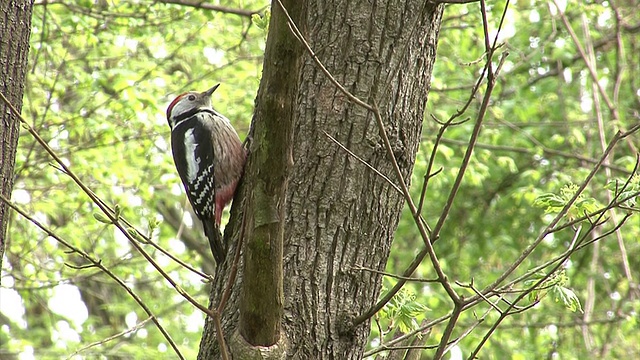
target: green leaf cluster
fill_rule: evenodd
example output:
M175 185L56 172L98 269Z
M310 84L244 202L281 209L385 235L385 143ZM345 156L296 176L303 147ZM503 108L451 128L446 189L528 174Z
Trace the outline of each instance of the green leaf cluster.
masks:
M388 320L388 331L392 331L397 329L400 333L405 334L418 329L420 324L419 321L424 318L429 308L417 301L415 293L410 288L402 288L383 308L379 313L380 318ZM383 288L383 294L387 291Z
M636 252L640 251L638 213L637 132L618 145L562 219L565 223L599 212L574 227L560 225L544 236L544 229L564 207L593 168L616 133L637 125L637 99L638 58L629 54L637 52L633 32L614 30L625 22L639 23L637 10L605 3L568 2L564 14L583 47L593 47L598 86L553 5L533 2L510 2L502 26L493 63L494 70L501 55L506 54L483 126L466 173L434 247L440 265L451 283L473 284L477 291L495 282L534 241L540 242L505 282L516 281L504 291L504 300L495 304L502 311L517 300L516 309L527 308L537 298L552 298L504 319L481 350L479 358L596 358L605 353L608 358L624 358L640 352L633 329L636 310L640 304L633 285L640 265ZM428 163L434 163L426 192L421 215L432 228L439 221L458 172L487 86L482 82L476 95L470 96L486 61L480 5L448 4L444 13L419 151L411 180L411 196L419 204ZM490 328L500 317L496 309L484 302L461 314L452 337L464 335L456 345L466 359ZM400 275L424 245L409 209L405 209L399 224L386 272ZM429 306L428 321L451 314L453 302L438 283L408 282L416 295L415 302ZM562 264L564 284L543 283L531 290L530 273L556 273L555 267L572 243L578 247ZM506 3L487 3L490 40L494 39ZM442 124L468 103L469 107L459 119L468 121L449 127L440 140L436 138ZM429 279L437 278L432 263L427 258L412 276ZM437 346L438 335L444 333L445 322L434 326L426 346ZM583 329L578 324L587 320L592 344L585 344ZM369 348L376 349L380 341L374 325ZM477 294L467 287L453 287L467 298ZM613 100L617 114L608 108L603 93ZM434 353L426 347L422 358L432 358ZM468 333L463 332L482 318L482 323ZM619 34L621 48L612 45ZM613 210L598 212L613 202ZM623 21L617 24L616 14L622 15ZM437 145L435 157L431 159L432 148Z
M23 116L84 184L114 210L116 219L129 221L125 228L184 290L206 306L208 283L147 244L146 237L197 269L212 273L211 255L201 229L188 206L171 157L165 110L172 98L185 91L206 89L217 83L222 83L213 98L214 107L229 118L243 138L248 130L261 70L265 33L249 17L160 2L138 1L74 1L37 3L33 10L29 71L24 97ZM115 282L15 213L9 224L9 243L2 271L3 282L19 307L0 334L1 351L43 359L62 358L85 346L130 329L148 316ZM17 156L13 200L54 233L95 258L127 284L148 305L187 358L195 358L205 316L179 296L134 249L112 222L49 157L28 132L21 131ZM175 358L172 348L151 321L142 328L78 353L79 358ZM227 1L224 7L258 11L266 7L266 1ZM3 316L10 305L2 293Z
M92 191L132 225L124 228L144 244L142 234L196 268L211 272L209 249L188 206L171 158L165 108L177 94L222 84L213 97L214 107L228 117L243 138L248 131L261 70L265 36L270 19L269 11L247 17L161 2L76 0L60 2L38 2L34 9L29 68L22 116ZM473 156L434 248L448 280L483 288L501 276L575 194L577 184L582 184L614 134L637 123L639 64L635 29L640 21L635 5L609 2L568 2L565 16L583 44L592 47L597 83L561 20L547 3L511 1L498 40L496 59L507 52ZM637 314L640 309L637 282L640 266L640 226L637 220L640 177L635 170L638 134L616 148L566 215L575 220L619 199L604 221L563 264L563 272L552 271L556 259L579 234L570 226L545 237L506 281L516 281L496 307L506 308L505 301L516 301L525 290L520 307L548 297L529 310L507 318L484 346L480 358L538 359L543 358L633 358L640 353ZM16 214L11 215L3 272L1 351L47 359L65 357L85 345L101 341L146 319L146 315L118 285ZM95 257L142 297L167 329L186 358L196 358L204 317L173 291L69 177L59 169L26 131L22 131L17 156L13 200L61 237ZM481 83L477 95L469 96L486 60L479 3L446 5L421 138L411 182L412 199L419 199L429 162L439 174L430 177L421 216L432 226L441 217L466 149L487 83ZM370 349L400 333L414 332L420 323L444 317L454 308L445 291L435 282L410 282L379 314L372 327ZM156 327L147 322L142 328L79 353L86 358L174 358L171 349ZM481 342L498 313L485 302L462 314L453 335L462 337L456 345L465 357ZM386 272L401 274L424 245L407 209L400 218ZM203 279L142 244L183 289L206 305L208 290ZM493 40L506 3L488 3L488 26ZM470 107L458 120L469 119L448 129L441 140L436 137L441 126L431 116L444 122L469 102ZM225 7L259 10L269 5L264 0L224 1ZM436 279L432 263L424 260L413 276ZM437 345L445 325L438 323L424 345ZM9 298L16 298L19 310L6 317ZM455 284L458 293L474 297L472 290ZM616 107L612 112L596 84ZM425 348L423 358L432 358L433 352ZM585 344L584 330L593 341ZM484 321L467 333L485 315Z
M560 189L559 194L547 193L538 196L534 202L534 206L544 207L546 213L559 213L575 196L579 189L577 185L573 184L569 184ZM570 220L593 213L597 208L597 204L595 198L588 198L581 192L576 198L569 208L566 213L567 218Z
M524 282L524 286L533 287L535 288L529 294L529 298L531 302L535 302L539 301L547 295L551 295L552 299L557 303L561 303L564 307L572 312L578 312L583 313L579 298L571 289L565 286L569 280L564 270L562 270L549 276L544 276L535 277Z

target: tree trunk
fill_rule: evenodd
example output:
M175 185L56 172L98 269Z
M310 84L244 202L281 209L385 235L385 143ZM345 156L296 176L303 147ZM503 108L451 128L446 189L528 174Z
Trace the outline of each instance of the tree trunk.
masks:
M403 204L403 197L393 187L330 140L328 134L396 183L392 162L384 147L373 112L353 103L333 84L306 52L300 72L293 69L289 75L299 81L296 95L289 100L294 102L293 168L290 173L285 202L284 271L284 316L282 326L288 359L361 359L371 322L353 324L353 320L376 302L381 287L381 275L357 268L384 269ZM380 2L343 0L339 1L308 1L305 6L303 35L329 72L350 92L365 102L378 107L402 174L408 185L421 136L423 114L427 98L443 7L425 1L409 0ZM223 313L222 328L228 342L237 331L239 298L243 264L238 264L239 273ZM220 358L213 321L207 318L200 349L199 359ZM220 271L212 288L211 302L217 306L228 279L230 264ZM239 205L234 207L226 238L238 239L240 229ZM272 59L266 53L263 79L272 76L267 65ZM243 186L237 199L246 199L251 189ZM247 168L244 183L248 183L254 169ZM273 17L277 16L278 1L272 4ZM262 119L256 115L254 126ZM269 172L268 167L256 171ZM234 251L233 240L229 256Z
M0 1L0 91L17 110L21 111L27 65L31 24L31 14L34 0L12 0L10 1ZM19 134L19 121L16 116L11 113L8 106L0 100L0 194L7 199L11 197L14 179L13 174ZM6 239L5 235L8 221L8 208L5 202L0 201L0 269L2 265L2 259L5 251Z

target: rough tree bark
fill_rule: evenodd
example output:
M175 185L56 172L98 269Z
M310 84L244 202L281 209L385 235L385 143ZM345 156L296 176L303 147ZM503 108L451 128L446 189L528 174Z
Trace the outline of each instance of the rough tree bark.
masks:
M331 136L391 179L395 179L391 159L385 150L373 113L355 104L336 88L308 54L303 54L303 64L299 71L291 69L289 76L298 81L297 92L289 99L294 105L293 166L290 173L286 195L284 225L284 313L282 329L286 344L286 357L292 359L360 359L369 333L369 321L354 325L353 320L375 303L380 291L381 276L357 267L384 269L403 204L402 196L394 188L331 141L324 133ZM384 2L338 0L328 1L305 1L302 32L322 63L345 88L364 101L378 106L404 179L408 184L420 141L423 116L435 54L443 6L420 0L392 0ZM222 327L227 342L237 333L239 301L243 277L241 265L223 314ZM198 359L220 358L213 322L207 318ZM210 300L217 305L228 279L230 264L217 273ZM240 230L240 206L234 206L225 237L235 244ZM269 163L258 169L247 168L244 183L248 183L255 171L270 172ZM266 53L263 79L273 76L267 65L272 60ZM246 199L252 189L243 186L236 200ZM278 1L272 3L272 17L279 18ZM256 115L254 125L263 120Z
M0 4L0 91L19 112L21 110L28 56L31 25L31 16L33 5L33 0L16 0L6 1L2 0ZM4 102L0 101L0 194L6 198L10 198L13 186L13 174L19 134L19 121L11 112ZM1 268L6 242L6 231L8 219L8 208L4 202L0 201L0 268Z
M240 316L239 333L249 345L271 346L279 342L283 343L287 340L281 333L283 309L283 251L285 199L288 175L292 165L293 131L295 120L295 99L299 84L298 78L303 62L303 48L291 32L281 7L275 7L269 29L270 35L266 43L264 72L270 74L262 78L256 101L256 106L249 149L251 153L248 160L244 186L248 191L244 197L242 234L244 243L244 280L240 297ZM283 0L283 4L294 21L304 28L305 1ZM274 352L278 358L281 353L281 347L275 347Z

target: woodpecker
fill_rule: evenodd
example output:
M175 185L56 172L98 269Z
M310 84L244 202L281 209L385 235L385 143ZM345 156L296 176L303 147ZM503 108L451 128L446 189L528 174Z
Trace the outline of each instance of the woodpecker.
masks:
M209 241L214 258L219 265L225 260L226 249L221 240L219 230L223 208L232 200L238 182L242 175L246 157L246 153L236 132L228 119L213 109L210 97L220 84L218 84L201 93L190 91L176 97L167 108L167 118L171 131L171 144L174 162L180 178L184 186L189 200L196 215L203 224L205 234Z

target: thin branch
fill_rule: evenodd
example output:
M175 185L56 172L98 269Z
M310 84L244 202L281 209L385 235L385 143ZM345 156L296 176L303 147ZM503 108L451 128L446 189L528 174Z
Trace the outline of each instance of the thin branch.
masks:
M492 92L496 84L497 74L493 72L492 63L492 59L497 46L498 36L503 25L509 4L509 0L507 0L501 17L495 37L492 43L489 37L487 14L485 0L481 0L480 5L484 31L485 43L487 58L486 64L483 70L487 75L487 87L480 107L478 111L477 120L470 139L459 170L444 208L439 219L434 228L434 233L438 234L444 223L447 218L471 158L476 143L479 136L483 121L490 102ZM450 318L441 338L440 344L434 356L435 360L441 359L447 348L447 344L452 334L458 319L464 307L460 301L453 298L455 305ZM503 53L499 61L498 70L500 69L508 53Z
M614 199L611 203L604 207L591 213L575 219L566 223L550 229L549 233L553 233L575 225L592 217L601 215L610 209L615 207L624 208L622 204L640 195L640 191L632 193L627 196L623 198L619 198L620 194Z
M472 277L470 284L463 284L459 282L456 282L457 285L462 287L471 289L473 292L493 308L500 314L504 313L503 312L496 304L492 302L481 292L476 289L474 285L474 281Z
M431 240L431 236L437 236L438 232L434 231L429 235L420 215L417 211L417 208L412 199L394 154L391 143L387 135L381 115L376 104L373 105L373 110L383 142L390 157L404 195L406 201L412 213L415 222L417 226L427 250L439 280L444 289L455 303L459 302L460 298L448 281L440 265L432 245L435 239ZM368 312L370 312L379 306L376 312L384 305L381 301ZM390 293L393 293L392 296L399 290L397 283ZM405 283L402 279L399 283Z
M176 344L168 333L160 323L157 318L148 306L144 302L125 282L103 265L101 260L97 260L81 249L76 247L60 237L47 227L42 224L8 199L4 195L0 194L0 200L6 204L15 211L39 228L48 235L73 252L78 255L91 264L91 266L99 269L112 279L130 295L147 314L152 320L164 337L169 343L180 359L184 359ZM3 98L5 97L0 93Z
M615 233L621 229L624 224L633 214L625 214L623 218L615 224L613 228L602 234L588 241L583 241L576 247L576 251L580 250L609 236L610 235Z
M352 94L341 85L331 74L317 57L280 0L276 1L281 8L287 19L288 24L292 32L295 36L304 46L314 61L321 70L336 87L355 104L373 112L377 122L379 130L387 151L392 161L395 173L398 178L402 192L414 216L414 218L432 260L437 264L439 263L431 244L425 223L416 212L417 209L411 198L407 187L396 160L389 140L386 134L380 113L376 105L369 104L361 100ZM369 319L378 311L392 298L402 285L396 285L387 296L363 314L354 319L353 326L356 326ZM448 283L444 274L439 265L435 267L440 279L448 293L457 300L457 295ZM426 254L416 262L414 259L415 266L411 273L404 273L408 277L419 264ZM404 280L400 280L400 283L404 284Z
M619 119L618 111L614 103L610 99L604 88L598 78L597 72L593 62L590 60L588 55L579 40L564 12L558 5L557 0L553 0L557 12L561 18L564 25L571 37L576 47L586 66L593 81L596 85L608 108L614 121Z
M595 319L591 320L586 324L582 319L577 318L575 321L567 322L558 322L558 321L546 323L532 323L528 322L524 323L518 323L504 324L500 327L503 329L521 329L528 328L543 329L553 325L559 328L579 327L585 325L613 324L622 322L627 320L634 315L630 314L625 314L620 316L616 316L612 318L607 317L600 319Z
M251 18L252 15L260 13L265 9L264 7L258 10L249 10L210 4L203 1L177 0L155 0L154 3L172 4L206 10L216 11L217 12ZM45 6L49 4L58 4L68 6L72 5L66 1L62 0L42 0L34 2L34 6Z
M599 160L579 154L574 154L549 148L540 143L535 145L537 145L545 156L551 155L584 162L591 164L597 164ZM511 146L496 145L480 143L476 143L476 148L491 150L525 154L530 155L537 155L536 151L526 148ZM444 138L440 142L455 145L465 146L469 143L466 141ZM610 164L602 164L602 166L625 174L631 173L625 168Z
M237 15L239 16L251 18L254 14L258 14L263 11L264 11L265 7L258 10L249 10L216 5L202 1L202 0L197 1L185 0L154 0L158 3L169 4L174 4L189 7L206 10L210 10L227 14Z
M378 274L389 277L397 279L401 279L406 281L415 282L426 283L430 283L439 282L439 279L429 279L419 278L407 277L378 270L358 265L353 265L355 266L350 267L355 270L359 270L372 272Z
M350 92L340 84L326 68L316 55L312 48L310 46L297 26L280 0L276 0L278 4L283 11L287 19L287 22L294 36L301 42L316 64L334 85L350 100L354 103L368 110L373 111L373 107L369 104L361 100Z
M76 184L92 201L97 206L113 225L117 227L135 249L165 278L178 293L197 308L206 314L215 318L218 314L204 306L200 304L180 287L176 281L171 278L149 254L143 249L139 243L139 239L144 239L139 231L132 227L126 228L119 217L115 213L113 209L108 206L86 185L80 179L60 158L34 128L32 128L11 103L7 99L4 94L0 91L0 98L7 106L14 115L18 118L22 125L35 139L42 147L55 161L65 174L69 176Z
M613 229L596 238L585 243L584 238L593 230L594 224L588 229L580 240L576 241L574 245L567 248L564 252L552 259L540 265L534 267L528 270L522 275L515 278L504 285L492 291L486 291L480 292L487 296L491 296L494 294L499 294L507 292L510 293L521 293L527 290L510 290L514 285L532 277L532 276L540 271L558 263L562 264L570 255L590 245L596 241L600 240L614 232L622 226L624 222L628 219L630 215L626 215L619 223L615 225ZM475 301L478 299L470 298L469 301Z
M455 346L463 339L467 336L481 324L483 323L491 311L491 307L485 311L483 315L479 318L460 335L455 339L448 344L443 353L444 354L446 354L451 348Z
M607 148L597 163L579 187L574 195L560 211L556 216L538 236L523 252L505 272L501 275L492 283L486 287L482 292L486 294L494 289L521 265L522 263L555 227L566 214L570 208L574 204L600 168L602 164L619 141L634 133L640 129L640 123L634 126L628 131L624 133L619 131L611 140Z
M437 4L467 4L481 1L479 0L435 0L433 1Z
M374 167L361 158L346 147L326 132L324 133L328 138L351 156L353 157L372 171L387 182L391 186L395 189L398 193L403 194L402 190L386 176L379 171Z
M395 338L386 343L382 344L379 346L364 353L363 358L368 357L380 352L389 350L394 348L396 344L401 343L410 338L415 336L420 333L423 333L428 330L434 326L447 320L451 315L446 315L434 320L428 322L423 324L418 328L408 333ZM434 348L438 345L434 345L433 348Z
M96 346L102 345L108 342L136 331L144 327L149 321L153 320L152 316L144 320L130 328L101 340L87 345L75 351L66 358L70 359L81 352Z
M459 122L454 122L454 118L450 118L447 122L441 123L433 114L432 117L437 123L441 124L433 146L431 150L431 154L425 172L419 202L417 209L417 213L422 214L422 211L427 192L428 186L430 179L443 169L439 169L437 172L433 173L432 172L438 148L440 143L443 139L444 134L449 127L456 125L461 123ZM473 90L470 97L474 96Z

